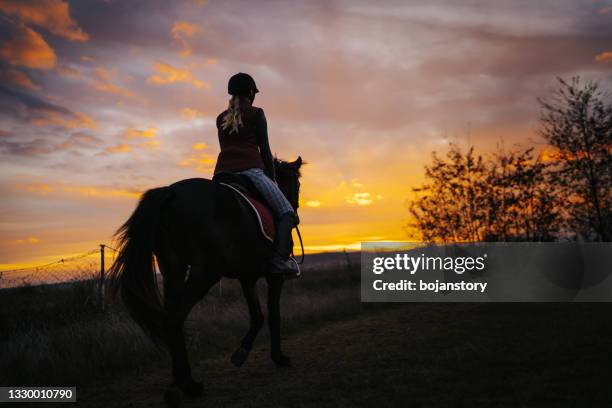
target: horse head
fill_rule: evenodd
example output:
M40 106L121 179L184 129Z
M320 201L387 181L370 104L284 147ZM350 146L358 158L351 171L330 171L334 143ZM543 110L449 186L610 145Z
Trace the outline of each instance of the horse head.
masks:
M297 210L299 206L299 198L300 182L299 180L301 176L300 169L304 163L301 157L298 157L295 161L291 162L275 159L274 162L277 182L279 187L295 210Z

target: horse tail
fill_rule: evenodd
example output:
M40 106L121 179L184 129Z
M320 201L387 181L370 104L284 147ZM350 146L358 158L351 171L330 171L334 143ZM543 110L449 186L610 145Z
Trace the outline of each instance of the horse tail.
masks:
M153 252L160 221L161 210L164 203L169 198L171 190L168 186L149 190L142 196L137 207L129 218L119 229L115 234L119 244L118 254L109 271L110 287L110 295L114 297L120 292L122 300L132 318L144 331L158 347L163 346L163 323L167 315L163 308L155 273Z

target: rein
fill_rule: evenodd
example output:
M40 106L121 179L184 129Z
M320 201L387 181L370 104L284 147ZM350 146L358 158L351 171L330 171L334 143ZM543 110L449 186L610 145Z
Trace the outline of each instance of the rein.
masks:
M295 261L296 263L300 265L303 264L305 256L304 251L304 249L302 237L298 226L296 224L295 229L296 231L299 239L301 250L301 258L299 262ZM291 250L292 257L294 257L294 255L293 246Z

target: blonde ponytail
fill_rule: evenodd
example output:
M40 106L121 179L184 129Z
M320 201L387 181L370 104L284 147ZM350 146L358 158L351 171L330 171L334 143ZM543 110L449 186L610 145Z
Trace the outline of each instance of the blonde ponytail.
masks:
M243 96L234 95L230 98L229 105L227 111L222 120L222 124L221 126L223 130L227 130L229 128L229 133L238 132L239 127L243 126L242 117L242 108L247 101Z

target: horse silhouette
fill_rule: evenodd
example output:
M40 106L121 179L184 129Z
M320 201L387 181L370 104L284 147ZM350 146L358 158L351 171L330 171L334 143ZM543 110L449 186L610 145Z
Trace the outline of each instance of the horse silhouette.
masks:
M269 273L268 263L272 255L273 245L261 234L257 220L233 190L212 180L195 178L180 181L169 186L151 189L145 192L133 213L117 232L120 250L109 272L111 297L120 292L122 300L131 316L158 347L168 350L172 360L173 386L164 394L169 405L177 405L182 393L191 396L203 395L203 385L193 380L184 338L184 322L192 308L222 277L239 279L248 306L250 317L250 326L240 345L230 358L234 365L241 366L246 360L264 320L255 287L257 280L265 277L268 288L267 306L272 359L278 367L292 366L290 360L281 350L280 326L280 297L284 279L282 275ZM278 185L296 211L298 207L302 158L292 162L274 160ZM157 284L154 266L155 258L163 279L163 303Z

